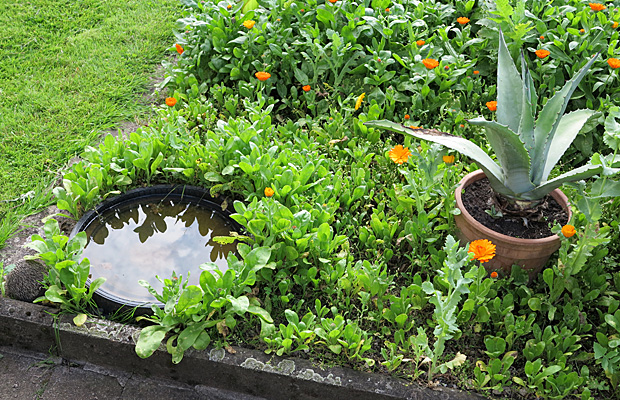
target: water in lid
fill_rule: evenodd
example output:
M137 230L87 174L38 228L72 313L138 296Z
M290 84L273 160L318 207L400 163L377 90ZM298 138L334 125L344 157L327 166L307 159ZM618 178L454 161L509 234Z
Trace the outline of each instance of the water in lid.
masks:
M228 236L232 229L230 222L217 211L204 206L170 199L142 204L132 204L106 211L85 229L90 239L83 254L91 263L92 280L102 276L107 279L101 289L115 296L125 299L140 302L150 302L157 301L137 282L144 279L161 294L162 285L155 277L170 278L173 271L185 278L190 271L190 284L198 284L201 271L199 266L206 262L213 262L222 272L227 269L226 255L235 249L235 244L220 245L212 239L216 236Z

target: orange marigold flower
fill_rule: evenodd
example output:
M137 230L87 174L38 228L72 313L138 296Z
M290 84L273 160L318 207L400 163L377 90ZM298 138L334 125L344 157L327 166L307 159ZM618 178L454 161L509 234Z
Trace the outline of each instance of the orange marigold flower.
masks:
M169 97L165 99L166 106L173 107L177 102L176 98L172 97Z
M567 238L569 238L576 234L576 231L574 226L572 225L564 225L561 229L562 234Z
M409 128L414 129L421 129L421 127L411 125L410 127L409 125Z
M550 55L550 51L543 49L538 49L540 50L536 50L535 53L538 58L543 59L549 56Z
M539 38L540 40L544 40L544 36L541 35Z
M390 8L386 8L385 11L385 12L389 13L390 12Z
M489 101L491 102L487 102L486 105L490 111L496 111L497 107L497 101Z
M614 58L609 58L607 61L608 65L613 69L615 69L620 68L620 59Z
M410 119L410 115L409 114L405 114L404 117L405 120L409 120Z
M494 279L498 277L498 273L496 271L492 271L494 272L491 272L490 277Z
M423 59L422 62L427 69L432 69L436 68L439 64L440 63L436 60L434 59L430 59L426 58L428 59Z
M580 33L584 33L585 31L586 30L582 28L581 30L580 28Z
M336 3L337 0L327 0L331 3Z
M362 103L365 96L365 92L364 91L357 99L355 105L355 109L356 111L360 108Z
M264 195L267 197L271 197L273 196L275 192L272 188L268 187L267 186L264 190Z
M265 81L271 77L271 74L267 72L260 71L255 73L256 78L260 81Z
M423 40L417 40L416 43L417 46L423 46L425 43L425 41Z
M619 23L616 21L614 21L612 25L612 28L615 29L619 26Z
M445 155L442 157L443 161L447 164L451 164L454 163L455 159L455 156L453 155Z
M450 66L448 65L447 64L444 68L445 70L449 70Z
M228 6L227 4L227 8L229 11L232 7L233 6L229 4Z
M247 20L243 22L244 27L246 27L248 29L252 29L255 24L255 21L253 20Z
M459 126L460 128L464 128L466 126L464 124L460 124Z
M177 43L178 44L175 44L176 51L181 55L182 53L183 55L184 50L182 46L181 45Z
M602 5L604 4L596 3L589 3L589 5L592 11L601 11L607 8L605 7L607 6Z
M478 70L474 70L473 73L474 75L478 75L480 72Z
M473 259L476 259L482 263L490 261L495 255L496 250L496 246L490 241L486 239L479 239L481 240L476 240L470 243L469 249L469 253L473 253Z
M459 17L458 19L457 17L457 22L462 25L464 25L471 21L466 17Z
M404 147L401 145L396 145L394 148L389 151L389 156L392 161L398 164L402 164L406 162L407 162L408 158L411 154L411 153L408 148L409 147Z
M306 85L302 87L302 90L306 92L307 92L311 90L311 86L310 85Z

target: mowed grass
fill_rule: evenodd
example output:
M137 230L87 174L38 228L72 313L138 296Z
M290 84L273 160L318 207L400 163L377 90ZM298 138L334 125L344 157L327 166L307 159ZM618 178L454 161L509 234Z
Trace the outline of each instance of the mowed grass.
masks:
M82 151L85 145L94 141L101 131L117 126L121 122L144 118L150 106L143 96L158 64L170 54L170 48L174 45L173 30L180 6L178 0L30 0L26 1L0 0L0 84L0 218L9 218L32 209L33 205L24 205L20 211L19 202L10 201L31 190L42 191L50 183L57 172L70 158ZM39 201L47 196L38 196Z

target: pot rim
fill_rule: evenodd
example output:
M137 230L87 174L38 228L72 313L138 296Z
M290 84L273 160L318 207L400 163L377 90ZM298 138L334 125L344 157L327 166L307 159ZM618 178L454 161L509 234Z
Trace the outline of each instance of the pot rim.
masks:
M534 239L526 239L509 236L493 230L485 226L479 222L468 212L463 203L462 198L462 191L466 188L465 184L469 184L487 177L481 168L464 176L459 183L455 191L456 206L461 212L461 216L471 222L473 221L482 232L490 237L494 237L500 240L510 241L516 245L528 245L547 244L555 241L559 241L560 237L556 234L542 238ZM559 189L554 189L550 194L568 214L568 220L570 221L572 214L568 200L565 194Z

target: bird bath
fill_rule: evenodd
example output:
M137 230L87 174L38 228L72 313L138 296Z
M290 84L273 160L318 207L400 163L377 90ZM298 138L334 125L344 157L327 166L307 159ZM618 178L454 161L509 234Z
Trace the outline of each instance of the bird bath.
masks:
M229 236L231 231L240 232L241 227L209 197L205 190L199 187L162 185L133 190L103 203L80 219L71 235L85 230L89 239L82 255L91 262L91 275L88 281L103 277L107 278L105 284L95 292L95 301L105 312L114 312L123 306L129 308L138 307L136 314L148 312L152 304L159 304L138 281L145 280L156 290L161 293L162 285L155 277L170 278L173 271L185 278L190 274L189 284L197 285L203 262L210 262L224 272L227 268L226 256L231 251L235 251L236 244L219 244L212 239L216 236Z

